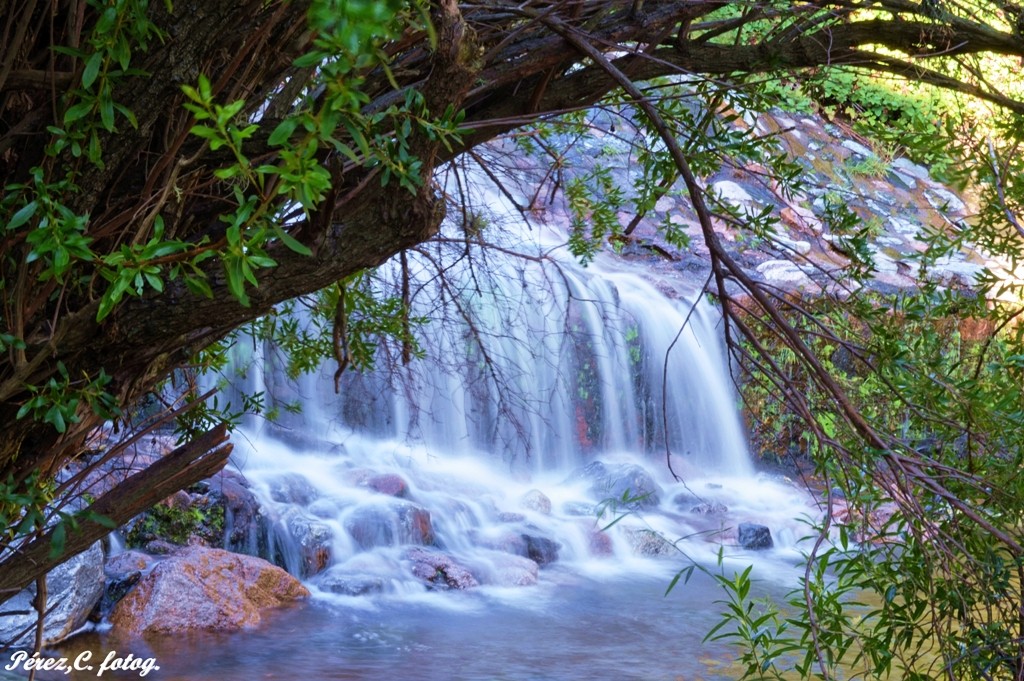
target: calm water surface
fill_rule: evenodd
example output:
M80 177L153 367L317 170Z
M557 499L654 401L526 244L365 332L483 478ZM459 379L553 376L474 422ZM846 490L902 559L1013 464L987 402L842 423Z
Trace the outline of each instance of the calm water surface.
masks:
M376 599L313 600L301 606L273 613L257 631L166 637L128 645L96 632L81 635L56 652L69 657L89 649L99 661L111 650L156 658L160 668L144 678L171 681L278 679L490 681L539 681L598 679L658 681L726 680L732 653L726 645L701 643L704 633L718 621L718 593L711 579L701 574L664 596L671 573L605 581L548 569L541 585L530 588L422 595L398 600ZM96 679L95 671L65 675L42 675L38 678ZM101 678L138 679L138 673L106 673Z

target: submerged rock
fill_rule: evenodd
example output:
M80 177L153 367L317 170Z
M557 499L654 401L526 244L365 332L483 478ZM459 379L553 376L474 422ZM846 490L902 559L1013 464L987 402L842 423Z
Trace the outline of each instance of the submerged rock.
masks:
M96 542L90 548L50 571L47 575L46 585L48 614L45 619L43 638L44 645L53 644L66 638L86 623L88 617L103 595L105 585L103 552L100 542ZM31 645L35 640L37 613L33 605L35 597L34 583L3 604L4 617L0 617L0 641L15 646Z
M487 583L491 583L500 586L531 586L536 584L538 580L538 564L534 561L521 556L509 554L496 554Z
M570 481L582 479L591 481L590 491L597 500L616 500L624 507L633 509L656 507L660 502L661 488L647 471L635 464L619 464L607 465L600 461L594 461L583 468L576 471L570 477Z
M533 489L526 493L519 499L519 507L545 515L551 515L552 504L549 498L539 490Z
M307 514L296 508L291 508L281 519L294 543L301 562L299 569L300 576L307 577L314 575L326 568L332 557L331 546L334 535L332 528L316 517ZM289 565L289 569L294 569L294 565Z
M429 511L408 501L396 500L387 503L375 503L362 505L354 510L345 521L345 528L359 546L364 549L405 544L432 545L436 541Z
M110 618L113 633L123 636L141 636L151 634L169 634L199 630L227 631L254 627L260 623L263 610L291 603L308 596L309 592L299 581L283 570L259 558L203 547L189 547L157 564L149 574L115 606Z
M558 560L558 552L561 547L559 543L547 538L525 534L520 535L525 544L525 556L536 563L541 566L547 565Z
M625 535L635 555L651 557L661 557L678 556L679 552L671 543L658 533L650 529L633 527L635 528L624 528Z
M318 587L324 591L341 595L358 596L383 592L385 588L385 581L382 577L360 573L354 573L338 565L322 573L315 581Z
M728 507L720 502L705 502L694 506L689 510L693 513L703 515L709 515L724 514L728 512Z
M154 561L153 557L140 551L132 550L127 550L110 557L107 561L104 567L107 576L113 578L122 577L133 572L148 571Z
M207 495L213 504L221 508L224 516L222 548L234 551L260 555L266 552L268 540L267 512L251 489L245 478L236 471L226 469L211 478L200 483L207 486Z
M771 549L774 545L769 528L763 525L751 523L741 523L738 527L738 542L741 547L751 550Z
M405 498L409 496L409 490L407 482L400 476L396 474L380 474L369 477L364 483L366 487L381 494L399 498Z
M303 475L296 473L288 473L276 478L270 482L270 494L272 499L280 503L296 504L305 506L317 498L318 494L314 486Z
M408 550L405 555L406 559L410 561L412 574L424 582L430 590L445 590L450 589L463 590L479 586L479 582L468 568L456 561L454 557L439 551L419 547L415 547Z

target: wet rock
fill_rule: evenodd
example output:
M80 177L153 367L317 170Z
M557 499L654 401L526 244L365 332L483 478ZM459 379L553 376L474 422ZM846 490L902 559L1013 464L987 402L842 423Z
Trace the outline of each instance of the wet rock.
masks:
M179 545L163 540L154 540L147 543L144 548L147 553L154 555L170 555L179 551L182 547Z
M330 569L317 577L316 583L319 588L324 591L341 595L358 596L383 592L385 587L385 580L378 576L349 572L339 566Z
M566 515L577 516L595 516L596 513L594 505L584 502L577 502L568 502L563 505L562 510Z
M738 527L738 542L741 547L750 550L757 550L770 549L774 545L769 528L762 525L751 523L741 523Z
M407 498L409 494L409 490L408 485L402 477L396 474L380 474L368 478L364 483L366 487L376 492L390 496L400 498Z
M673 503L680 508L689 508L702 502L701 498L689 492L681 492L673 497Z
M334 535L333 529L318 518L307 514L298 509L290 509L282 516L282 521L294 543L301 561L298 571L301 577L308 577L318 573L328 566L331 559L331 545Z
M561 547L559 543L547 538L525 534L520 535L525 544L525 556L541 566L547 565L558 560L558 552Z
M226 469L202 483L208 485L206 493L212 504L221 508L224 520L222 547L229 550L257 555L266 554L268 538L268 515L266 510L249 487L248 481L240 474L234 471Z
M591 556L609 556L614 554L613 544L610 535L594 525L588 528L588 549Z
M111 579L107 581L102 598L90 616L90 620L98 622L109 615L118 602L126 596L130 591L142 578L142 571L134 571Z
M539 490L533 489L523 495L519 500L519 507L545 515L550 515L552 508L551 500Z
M100 542L96 542L90 548L47 573L47 608L50 613L46 616L43 637L45 646L61 641L83 625L103 595L105 586L103 550ZM0 641L17 646L31 645L35 640L37 613L32 604L35 597L35 584L6 601L0 608L6 613L0 620Z
M142 571L147 571L153 563L153 557L140 551L132 550L126 550L109 558L104 567L106 573L108 577L114 577L123 576L133 572Z
M497 517L500 522L507 523L517 523L525 521L526 517L524 514L512 512L500 512Z
M382 546L405 544L432 545L436 541L429 511L409 502L397 500L391 503L382 503L366 504L355 509L344 522L345 528L360 547L366 549Z
M527 556L527 545L522 535L514 531L501 531L503 532L474 533L474 543L480 547L522 556Z
M570 480L586 479L592 481L590 492L600 500L611 499L621 501L624 496L630 498L630 502L622 505L626 508L635 509L656 507L660 502L661 488L647 472L638 465L630 464L607 465L599 461L594 461L571 475Z
M724 514L728 512L728 507L720 502L705 502L694 506L689 510L693 513L703 515Z
M656 532L647 528L634 528L624 528L625 535L635 555L650 557L660 557L677 556L680 554L673 545L662 536Z
M296 504L306 506L318 497L318 493L311 483L301 474L289 473L273 479L270 483L270 495L273 500L282 503Z
M192 498L190 494L183 490L179 490L163 501L162 503L171 509L180 510L188 509L192 504Z
M113 634L123 636L140 636L152 634L170 634L199 630L227 631L254 627L260 623L263 610L291 603L308 596L309 592L299 581L280 568L258 558L205 547L190 547L157 564L150 573L115 606L110 618Z
M422 581L432 590L445 590L450 589L463 590L479 586L479 582L469 569L459 563L451 556L437 551L419 547L415 547L408 550L405 555L406 559L410 561L412 574Z
M491 570L486 583L507 587L518 586L531 586L537 584L538 580L539 567L536 562L522 556L507 554L496 554Z

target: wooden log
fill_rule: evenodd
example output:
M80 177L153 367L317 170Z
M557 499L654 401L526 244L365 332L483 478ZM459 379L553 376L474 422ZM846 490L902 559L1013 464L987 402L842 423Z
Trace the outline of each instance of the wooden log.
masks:
M174 450L150 466L124 480L85 509L85 513L105 518L119 526L172 494L214 474L224 468L233 446L226 442L228 438L226 426L222 424ZM0 564L0 603L5 602L48 571L84 550L111 532L109 525L83 518L75 531L68 531L63 551L58 556L52 556L53 538L56 526L51 527L47 531L10 552Z

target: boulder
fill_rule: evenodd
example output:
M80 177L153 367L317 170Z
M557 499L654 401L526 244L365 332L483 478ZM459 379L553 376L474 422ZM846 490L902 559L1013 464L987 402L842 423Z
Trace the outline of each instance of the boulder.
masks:
M613 499L621 503L624 496L631 500L621 506L630 509L655 508L660 502L661 488L643 468L634 464L621 464L607 465L600 461L594 461L583 468L576 471L570 477L570 481L583 479L591 482L590 491L597 500Z
M743 548L751 550L758 550L769 549L773 547L773 542L769 528L763 525L751 523L740 523L738 527L738 543Z
M88 617L103 596L105 584L103 551L100 542L96 542L90 548L47 573L47 609L53 608L46 617L43 637L44 645L50 645L66 638L86 623ZM34 641L37 613L32 604L35 597L35 586L33 585L5 602L1 608L5 614L0 620L0 641L17 646L31 645Z
M116 605L110 617L113 634L132 637L154 634L171 634L200 630L228 631L255 627L261 622L263 610L288 604L308 596L309 592L299 581L283 570L259 558L203 547L188 547L157 564L147 576Z
M478 586L479 582L469 569L457 562L454 557L435 550L419 547L413 547L406 552L405 557L410 562L412 574L424 582L430 590L446 590L450 589L463 590Z

